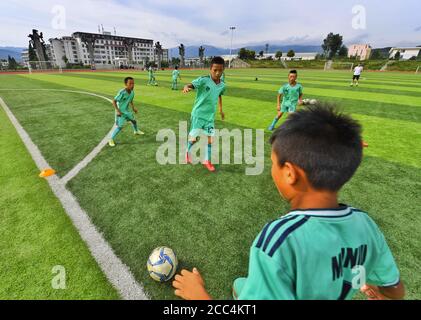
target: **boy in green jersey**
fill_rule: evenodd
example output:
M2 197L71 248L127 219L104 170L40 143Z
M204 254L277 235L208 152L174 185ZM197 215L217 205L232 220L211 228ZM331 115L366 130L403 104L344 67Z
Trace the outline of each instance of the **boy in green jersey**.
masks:
M156 81L156 80L152 66L150 66L148 70L148 78L149 76L148 86L151 85L153 86L157 86L158 85Z
M197 91L194 107L191 116L191 129L190 129L188 146L186 156L186 161L188 164L192 162L191 160L190 153L193 146L201 135L204 135L208 137L208 147L204 163L203 164L210 172L214 172L215 168L211 162L211 155L213 139L215 132L215 116L217 109L217 104L219 104L219 110L222 120L225 120L225 115L222 109L222 96L225 92L225 83L221 81L221 77L224 71L225 65L224 59L220 57L216 57L211 60L210 75L198 78L191 83L185 86L183 92L187 93L193 90Z
M269 131L273 131L277 123L282 117L284 113L292 113L296 111L298 105L303 105L303 86L299 83L297 83L297 79L298 75L296 70L291 70L288 77L290 82L279 89L277 103L277 109L278 113L274 120L268 129Z
M331 300L352 299L359 290L363 291L372 299L403 299L405 292L396 263L383 235L376 223L363 211L339 203L338 194L341 189L354 175L362 161L363 151L360 125L348 116L339 113L330 106L316 105L292 114L271 138L272 150L272 177L281 196L289 202L291 210L288 214L267 224L253 242L250 252L248 277L235 280L233 287L233 298L240 300ZM192 300L212 299L205 289L204 281L198 270L194 268L192 273L184 269L174 280L175 294L182 298Z
M178 90L178 79L182 80L181 79L180 72L178 69L178 66L176 66L174 71L172 73L172 90Z
M125 89L120 90L117 95L113 100L113 104L116 114L116 119L115 121L116 127L109 142L109 146L114 147L116 146L115 141L116 136L121 132L126 122L131 122L135 135L143 135L144 133L138 129L137 121L136 121L132 111L137 114L138 112L133 103L134 97L134 87L135 83L133 77L127 77L124 81L125 85ZM132 109L130 111L129 105Z

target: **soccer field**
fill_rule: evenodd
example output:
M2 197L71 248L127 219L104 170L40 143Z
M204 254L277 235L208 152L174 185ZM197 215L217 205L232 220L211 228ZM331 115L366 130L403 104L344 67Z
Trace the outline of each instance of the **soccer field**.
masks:
M138 123L145 136L135 138L128 124L118 138L116 148L104 148L87 167L69 182L67 186L120 259L127 265L151 299L175 299L171 285L155 283L149 276L146 267L147 257L156 246L169 246L176 251L182 267L199 267L211 295L220 299L230 299L233 279L247 275L250 244L266 223L288 213L288 205L280 197L270 177L270 144L265 145L265 171L259 176L245 176L246 165L220 165L216 174L210 174L202 166L158 165L155 154L162 143L156 141L157 131L168 128L178 131L179 122L189 120L195 94L184 95L179 91L171 91L170 71L157 72L158 87L147 87L147 72L129 72L136 80L135 106L139 107ZM421 299L421 235L421 75L398 73L364 73L359 88L350 88L351 73L335 71L329 72L300 70L299 81L303 84L305 97L333 103L362 123L364 130L364 140L369 143L362 166L353 179L343 190L340 197L341 202L367 211L382 229L395 256L408 291L407 298ZM122 88L125 72L81 72L58 74L0 75L0 95L59 176L63 177L92 151L109 132L114 122L113 106L102 98L70 91L91 92L110 99ZM276 115L276 97L279 87L287 81L287 71L271 69L246 69L226 71L227 92L223 99L226 121L216 121L217 129L266 129ZM182 84L207 74L207 70L181 71ZM99 287L94 298L111 298L113 294L98 275ZM7 260L0 259L0 271L20 262L11 254ZM21 289L10 284L5 289L0 281L0 294L12 293L17 297ZM6 217L12 213L5 198L0 197L0 208ZM19 229L22 234L35 232L27 220ZM10 160L15 154L1 152L0 161ZM7 234L1 232L0 244L6 248ZM13 134L12 126L1 125L6 134ZM5 230L17 221L6 218ZM47 216L45 224L54 224L54 217ZM40 179L31 170L29 180ZM72 265L77 264L78 256L72 254ZM29 183L27 189L37 188L36 184ZM266 131L266 142L271 135Z

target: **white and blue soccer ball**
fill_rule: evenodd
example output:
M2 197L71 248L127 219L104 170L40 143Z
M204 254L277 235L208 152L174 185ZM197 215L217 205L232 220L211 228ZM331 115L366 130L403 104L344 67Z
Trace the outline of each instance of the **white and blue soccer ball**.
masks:
M171 280L174 276L177 270L178 264L178 260L176 255L174 251L167 247L159 247L154 250L151 254L148 260L147 264L147 268L152 279L162 283Z

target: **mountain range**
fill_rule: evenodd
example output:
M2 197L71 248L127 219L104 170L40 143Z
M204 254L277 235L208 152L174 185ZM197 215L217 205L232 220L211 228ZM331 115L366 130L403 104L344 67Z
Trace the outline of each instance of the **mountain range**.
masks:
M318 45L269 45L269 53L274 53L278 51L281 51L286 54L289 50L293 50L297 53L322 52L322 48ZM205 56L209 56L230 55L230 49L222 48L215 47L210 45L202 45L205 49ZM185 49L186 55L185 53L186 58L198 57L199 46L186 46ZM265 45L254 45L245 47L249 50L253 50L257 53L266 50ZM170 57L179 57L179 51L178 47L169 49ZM241 48L236 48L232 50L233 55L237 53Z
M0 59L7 59L9 55L10 56L15 58L15 60L20 61L21 61L21 52L28 48L16 47L0 47Z

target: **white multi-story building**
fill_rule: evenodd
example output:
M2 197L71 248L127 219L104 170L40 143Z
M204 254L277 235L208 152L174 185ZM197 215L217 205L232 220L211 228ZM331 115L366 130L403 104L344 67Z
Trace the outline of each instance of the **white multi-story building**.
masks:
M2 59L0 61L0 69L3 70L7 70L9 66L9 64L8 60Z
M154 40L134 38L111 35L108 31L102 34L98 34L81 32L75 32L69 37L50 39L52 56L54 61L57 66L65 67L66 63L77 64L81 64L85 66L94 66L97 68L114 68L119 67L123 64L128 65L143 65L149 61L154 61L155 57L154 50ZM164 61L165 59L165 49L164 51Z
M166 62L170 62L169 53L169 49L163 49L163 55L162 60Z
M317 56L318 52L313 52L315 53L295 53L294 57L289 57L288 58L287 53L283 53L281 60L285 60L289 61L294 60L300 61L298 60L315 60ZM257 55L256 58L258 60L264 60L269 59L278 60L278 58L276 58L276 53L266 53L262 55L264 56Z
M26 67L29 60L29 51L28 49L21 51L21 56L22 64Z
M370 59L372 52L372 47L368 44L354 44L349 46L348 53L348 58L352 58L356 57L358 59L362 61Z
M389 53L389 58L392 59L394 59L398 52L400 55L400 59L403 60L408 60L414 57L416 58L419 56L421 49L421 47L394 47L396 48L392 48Z

